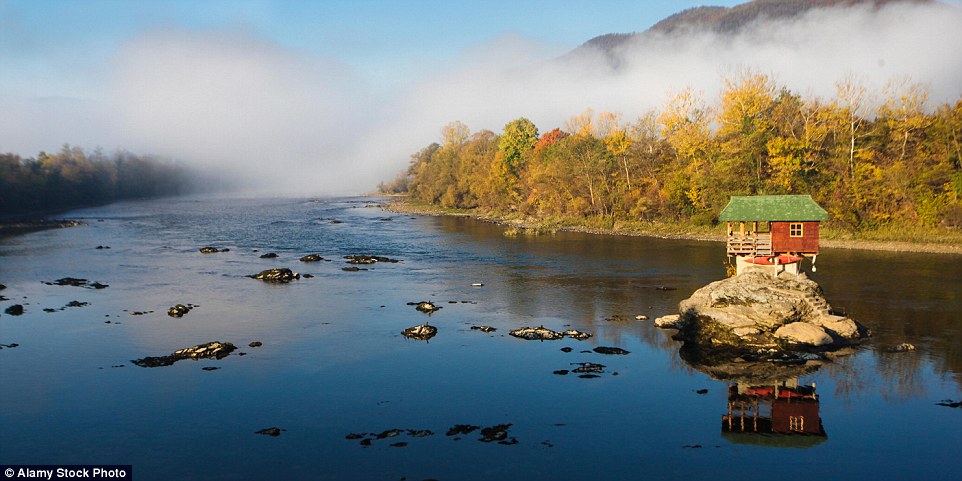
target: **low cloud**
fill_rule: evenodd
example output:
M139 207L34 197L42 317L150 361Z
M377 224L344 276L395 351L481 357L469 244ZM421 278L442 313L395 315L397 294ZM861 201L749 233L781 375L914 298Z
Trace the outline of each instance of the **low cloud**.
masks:
M420 78L391 88L370 85L348 65L278 45L247 30L153 30L126 44L105 67L103 91L95 100L0 98L10 115L0 122L0 149L28 155L68 142L91 148L121 146L135 152L162 154L246 180L249 187L266 192L293 194L341 194L366 192L407 165L409 154L438 139L441 126L458 119L473 129L499 130L508 121L524 115L536 123L542 132L564 125L566 120L588 108L622 113L627 121L665 104L670 94L689 86L702 93L709 104L716 100L725 76L746 68L771 75L777 83L805 96L833 97L836 81L853 75L878 93L888 81L906 76L929 87L931 103L955 102L962 93L962 9L938 4L897 4L878 9L859 7L813 11L793 21L759 21L735 36L701 33L666 36L638 36L612 53L615 62L601 53L583 52L554 59L557 46L543 45L516 35L506 35L470 49L450 65L435 65Z

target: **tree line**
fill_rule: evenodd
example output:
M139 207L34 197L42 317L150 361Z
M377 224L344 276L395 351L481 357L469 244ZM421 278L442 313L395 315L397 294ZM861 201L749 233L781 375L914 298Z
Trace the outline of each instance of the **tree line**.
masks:
M855 232L890 225L962 226L962 99L930 108L926 87L907 79L891 83L877 96L853 78L838 81L834 99L805 98L776 83L767 75L749 72L725 80L717 105L710 105L690 87L671 96L661 109L653 109L632 122L623 122L621 114L588 110L569 119L564 126L541 134L532 122L522 117L507 123L499 135L486 129L473 133L458 120L443 127L441 142L430 144L411 156L410 164L395 180L378 185L382 193L408 193L412 198L447 208L481 209L494 214L531 216L545 219L614 222L619 220L678 221L710 225L732 195L809 194L829 212L832 224Z
M0 215L7 217L44 213L78 207L108 203L119 200L184 194L192 190L195 184L192 180L195 175L183 165L169 160L148 156L139 156L122 150L108 156L98 149L90 153L77 146L64 145L60 152L51 154L42 151L34 158L24 158L12 153L0 153Z

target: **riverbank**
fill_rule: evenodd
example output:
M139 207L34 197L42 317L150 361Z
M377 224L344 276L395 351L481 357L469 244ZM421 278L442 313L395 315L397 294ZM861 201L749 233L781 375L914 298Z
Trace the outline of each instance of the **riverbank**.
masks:
M577 225L562 220L523 218L511 218L477 210L447 209L422 202L412 201L402 196L395 196L383 208L393 212L419 215L468 217L510 227L507 235L537 235L556 231L577 232L596 234L651 237L669 239L682 239L721 242L725 242L725 233L722 227L699 226L658 222L629 222L617 221L608 226ZM824 227L819 245L827 248L962 255L962 233L959 242L917 242L880 238L857 238L851 234Z
M80 221L67 219L56 220L40 219L28 220L6 221L0 222L0 238L10 237L48 229L75 227L83 224Z

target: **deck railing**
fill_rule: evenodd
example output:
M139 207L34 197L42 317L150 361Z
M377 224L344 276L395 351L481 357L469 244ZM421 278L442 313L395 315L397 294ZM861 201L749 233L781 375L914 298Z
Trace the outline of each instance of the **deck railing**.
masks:
M766 256L772 254L772 242L770 233L757 233L753 235L751 234L743 235L733 234L728 237L727 248L728 255L739 255Z

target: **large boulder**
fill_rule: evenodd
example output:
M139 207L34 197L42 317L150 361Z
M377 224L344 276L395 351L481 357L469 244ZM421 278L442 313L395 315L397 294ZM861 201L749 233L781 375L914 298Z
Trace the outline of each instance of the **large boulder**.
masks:
M866 330L850 319L833 314L818 284L804 275L784 274L778 277L766 273L750 271L739 275L711 283L695 292L679 304L680 317L655 320L659 327L680 329L679 337L689 342L705 346L788 350L826 350L848 345L866 335Z
M806 346L821 347L832 344L833 341L831 336L827 334L825 330L813 324L802 322L794 322L780 327L774 332L774 336L779 339L792 343Z

